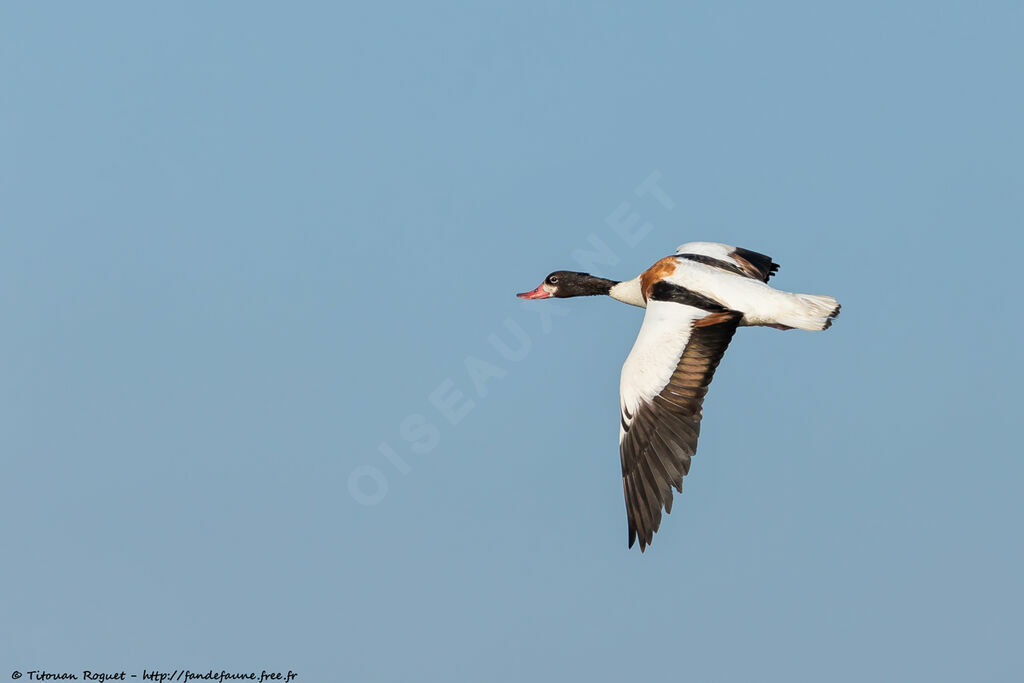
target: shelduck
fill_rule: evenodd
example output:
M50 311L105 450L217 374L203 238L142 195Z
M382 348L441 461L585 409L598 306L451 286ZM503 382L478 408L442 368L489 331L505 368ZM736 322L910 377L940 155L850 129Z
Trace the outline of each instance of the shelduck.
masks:
M661 259L634 279L620 282L573 271L554 271L534 290L516 295L523 299L564 298L605 294L619 301L647 309L637 338L622 368L620 383L620 420L619 441L622 478L628 524L628 547L638 539L642 553L661 524L662 510L670 514L673 500L672 488L681 493L683 476L688 473L699 435L703 400L718 365L738 326L753 326L818 331L828 329L841 310L834 297L784 292L766 284L779 267L768 255L711 241L682 244L673 255Z

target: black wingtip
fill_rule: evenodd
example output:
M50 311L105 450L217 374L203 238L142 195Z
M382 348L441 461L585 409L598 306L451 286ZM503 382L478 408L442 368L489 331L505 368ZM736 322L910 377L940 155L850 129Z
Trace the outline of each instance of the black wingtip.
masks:
M841 305L837 304L837 305L832 311L829 315L822 329L825 330L829 329L832 325L834 318L838 317L840 313Z
M761 253L737 247L733 252L753 265L761 274L763 282L767 282L779 269L779 264L775 263L769 256Z

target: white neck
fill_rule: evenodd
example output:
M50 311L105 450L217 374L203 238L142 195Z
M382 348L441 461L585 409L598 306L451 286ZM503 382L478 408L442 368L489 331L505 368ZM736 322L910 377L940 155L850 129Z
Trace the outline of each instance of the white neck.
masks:
M612 298L624 303L644 308L646 308L646 302L642 296L640 278L638 277L628 281L621 282L611 287L609 294Z

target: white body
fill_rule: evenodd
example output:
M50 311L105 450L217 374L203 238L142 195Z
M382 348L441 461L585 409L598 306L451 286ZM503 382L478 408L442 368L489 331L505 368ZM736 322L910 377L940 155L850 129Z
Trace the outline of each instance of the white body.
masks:
M785 292L758 280L725 272L703 264L680 259L681 263L673 274L665 278L665 280L713 299L729 309L744 313L741 325L780 325L812 330L823 329L830 313L835 310L838 303L833 297Z
M824 329L830 315L839 304L833 297L785 292L755 279L682 258L678 258L675 272L665 277L665 281L678 285L715 301L727 308L744 313L741 325L777 325L812 330ZM644 307L648 306L641 290L641 281L639 277L612 286L610 293L611 297L628 304ZM714 253L705 255L716 257Z

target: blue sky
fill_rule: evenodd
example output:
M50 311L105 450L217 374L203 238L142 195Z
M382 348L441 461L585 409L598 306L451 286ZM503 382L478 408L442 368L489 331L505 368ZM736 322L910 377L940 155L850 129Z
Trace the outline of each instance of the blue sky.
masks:
M304 681L472 681L677 679L699 681L1004 681L1019 673L1024 564L1019 436L1021 223L1024 216L1024 54L1020 3L614 3L154 4L119 3L10 4L0 9L0 459L0 586L0 664L8 670L295 669ZM742 329L727 352L707 400L700 448L682 494L647 553L628 551L617 450L617 378L643 313L609 300L517 301L551 270L579 268L576 251L601 251L593 273L625 280L688 240L724 241L773 255L779 288L838 296L844 313L826 334ZM626 221L644 236L629 243L612 226ZM647 180L664 194L636 191Z

